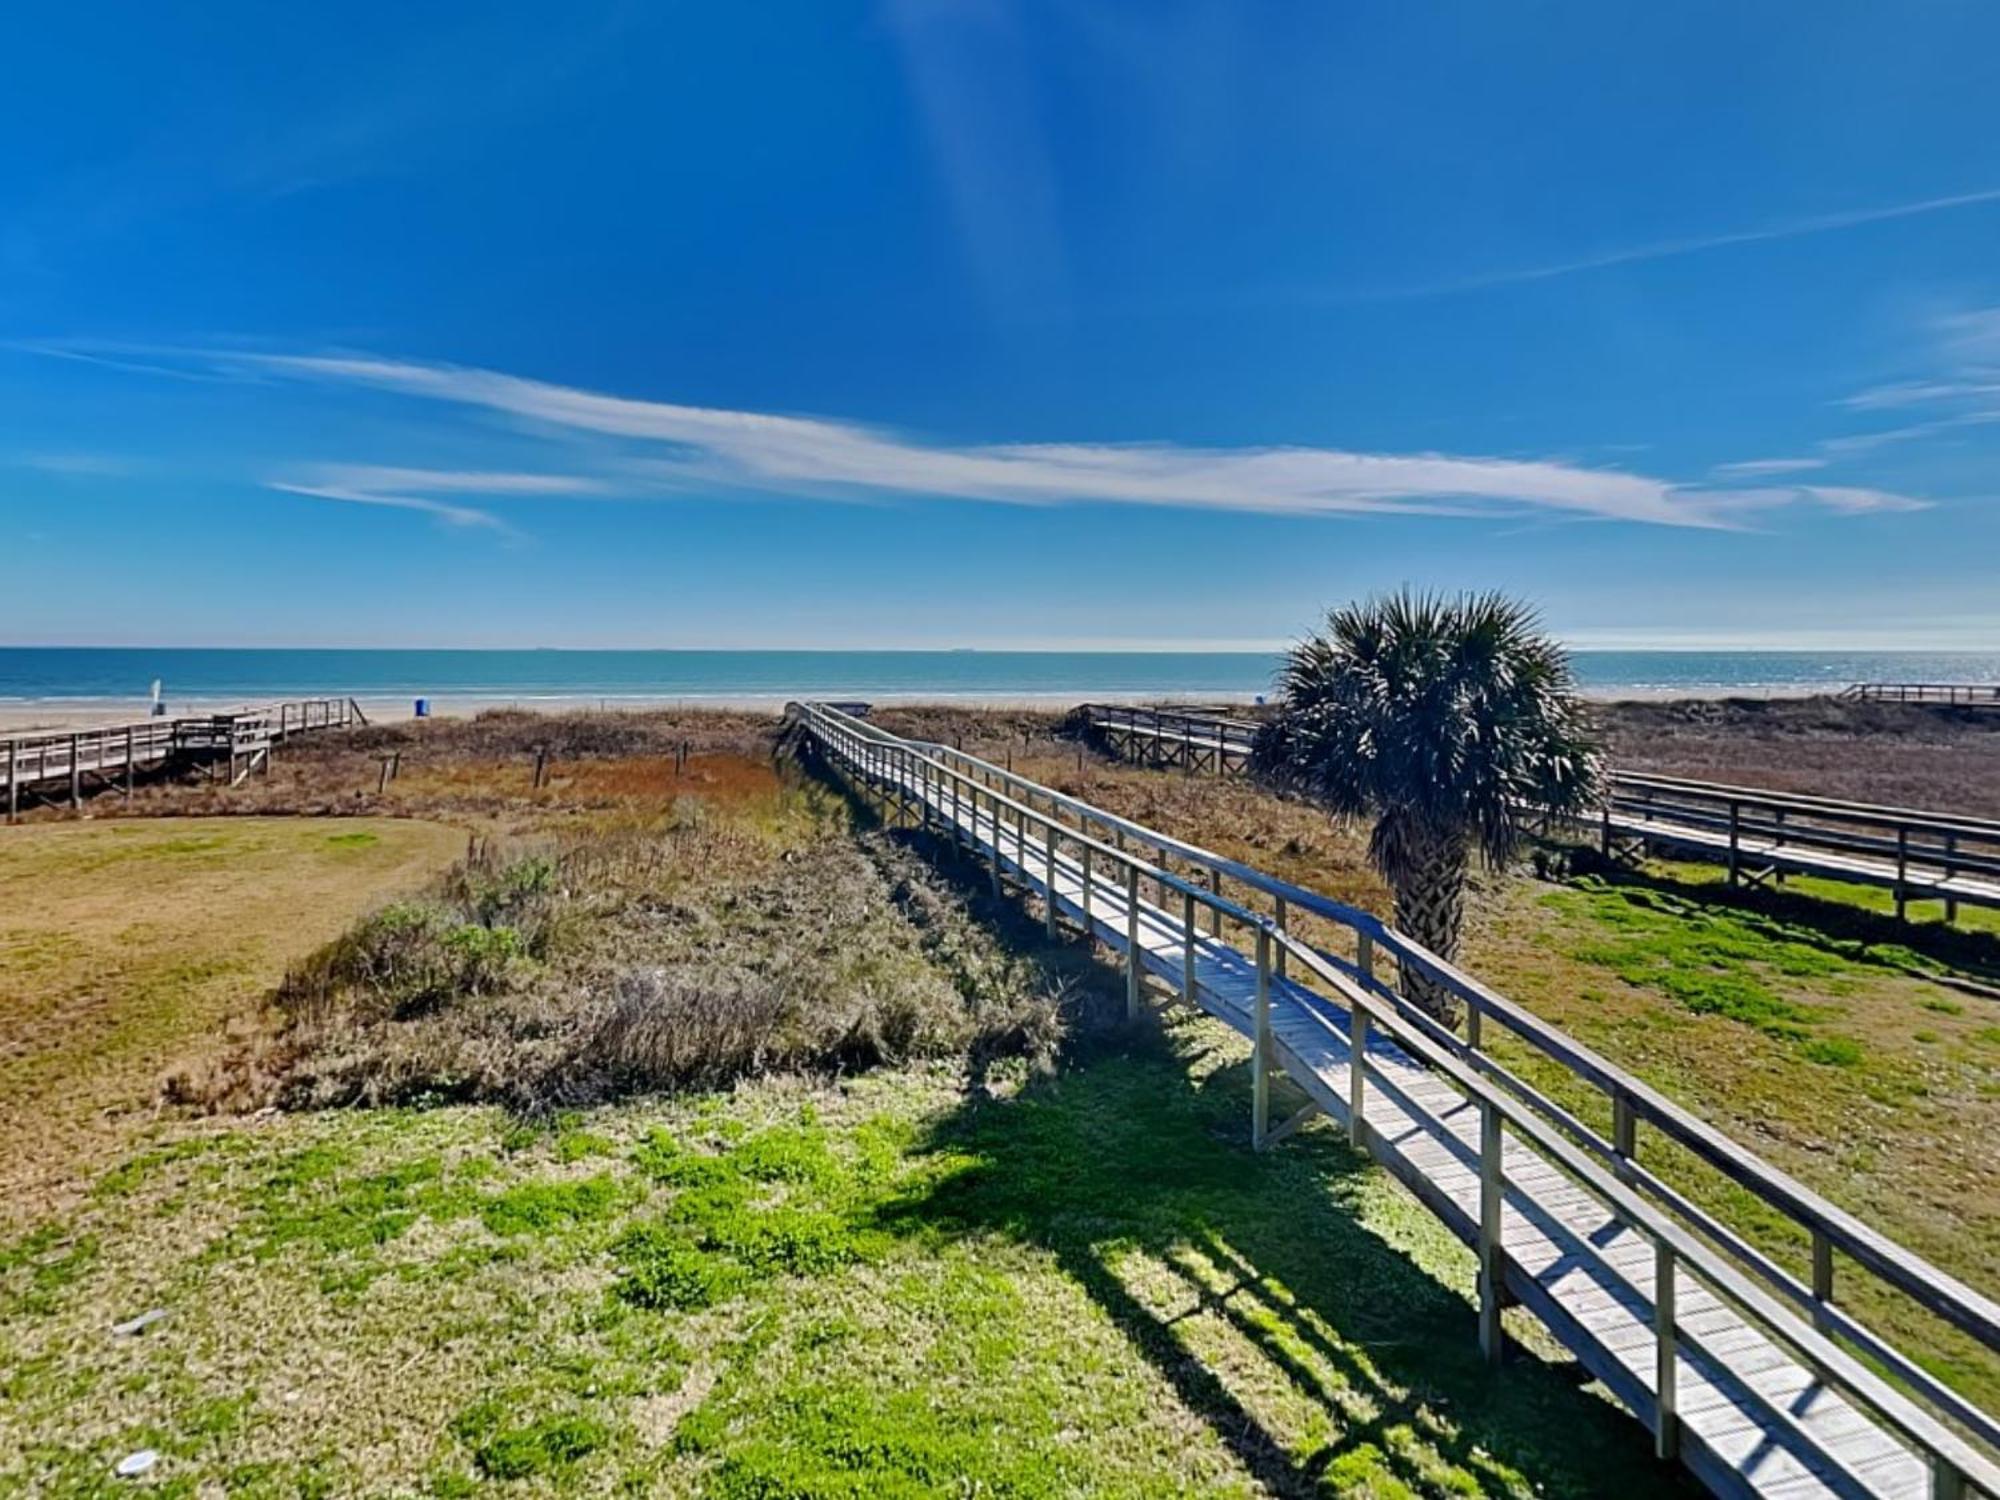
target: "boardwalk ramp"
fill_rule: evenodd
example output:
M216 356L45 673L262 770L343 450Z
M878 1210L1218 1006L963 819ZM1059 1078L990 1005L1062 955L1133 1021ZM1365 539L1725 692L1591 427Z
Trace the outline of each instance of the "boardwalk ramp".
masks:
M1656 1447L1721 1495L2000 1497L2000 1424L1851 1316L1835 1297L1834 1251L1905 1292L1989 1349L2000 1349L2000 1309L1772 1168L1597 1055L1364 913L1105 812L943 745L904 740L823 705L792 705L793 730L826 767L899 819L982 861L996 892L1010 888L1039 903L1050 932L1072 926L1122 957L1132 1012L1160 985L1249 1038L1253 1053L1252 1141L1267 1149L1322 1112L1413 1191L1479 1257L1480 1342L1496 1363L1503 1354L1502 1307L1524 1305L1653 1432ZM1815 1270L1809 1282L1792 1275L1651 1173L1639 1159L1641 1125L1692 1150L1811 1235ZM1507 1070L1481 1044L1498 1025L1607 1095L1614 1126L1607 1137ZM1420 970L1447 986L1467 1007L1467 1034L1460 1038L1403 1001L1390 974ZM1282 1073L1310 1102L1287 1120L1271 1118L1271 1081ZM1290 927L1301 913L1344 935L1345 952L1303 941Z

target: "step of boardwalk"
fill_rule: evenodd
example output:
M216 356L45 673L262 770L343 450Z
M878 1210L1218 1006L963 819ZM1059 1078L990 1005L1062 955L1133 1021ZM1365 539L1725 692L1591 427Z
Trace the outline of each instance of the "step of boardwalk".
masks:
M1930 1493L1927 1465L1707 1289L1683 1265L1676 1280L1678 1323L1727 1364L1683 1352L1676 1365L1682 1460L1717 1493L1772 1496L1923 1496ZM1635 1412L1650 1412L1655 1379L1654 1246L1536 1151L1510 1136L1505 1144L1502 1228L1509 1292L1546 1324L1587 1370ZM1480 1200L1478 1107L1391 1041L1370 1032L1363 1115L1379 1159L1465 1242L1475 1242ZM1273 974L1268 995L1276 1064L1334 1121L1346 1126L1351 1047L1344 1005ZM1123 881L1095 870L1086 896L1083 864L1067 852L1050 861L1047 845L1003 822L997 831L999 865L1006 876L1054 904L1061 917L1123 953L1132 915ZM1253 958L1213 934L1195 931L1192 942L1196 1003L1240 1034L1252 1036L1257 974ZM887 783L959 841L991 860L997 833L989 816L916 776L891 776ZM1190 944L1180 914L1141 898L1137 909L1137 942L1144 970L1179 991ZM1753 1389L1787 1415L1775 1423L1749 1392Z

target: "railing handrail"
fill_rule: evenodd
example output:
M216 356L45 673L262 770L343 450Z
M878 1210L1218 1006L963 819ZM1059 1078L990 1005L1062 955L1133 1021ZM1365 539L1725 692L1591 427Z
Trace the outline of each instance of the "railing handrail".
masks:
M1809 1230L1816 1230L1891 1285L1996 1351L2000 1351L2000 1306L1891 1240L1696 1118L1648 1085L1365 911L1344 905L1221 856L1093 809L1095 813L1187 861L1204 865L1296 907L1361 932L1432 977L1469 1006L1489 1015L1616 1101L1622 1097L1635 1112Z
M1169 720L1215 730L1218 738L1242 739L1246 744L1261 726L1252 721L1231 719L1187 709L1098 703L1084 703L1078 707L1091 722L1123 717L1131 727L1139 727L1137 721L1143 716L1154 721Z
M1688 1230L1648 1204L1557 1131L1534 1105L1510 1096L1411 1021L1399 996L1379 994L1357 980L1340 961L1290 934L1270 917L1224 901L1205 888L1135 859L1129 852L1088 839L1032 806L979 786L996 807L1002 803L1043 825L1051 841L1058 835L1083 843L1212 908L1224 910L1298 958L1349 1003L1383 1024L1399 1044L1469 1097L1479 1100L1600 1197L1622 1221L1668 1248L1715 1291L1750 1315L1753 1322L1794 1350L1818 1374L1860 1400L1927 1451L1938 1456L1990 1494L2000 1495L2000 1469L1937 1419L1757 1287ZM838 732L924 761L958 782L975 779L945 762L955 757L1008 784L1031 787L1054 806L1113 824L1155 846L1185 845L962 752L933 742L907 740L818 704L794 704L791 708L828 721ZM1388 941L1399 957L1406 956L1451 988L1463 985L1477 992L1482 1003L1510 1010L1516 1007L1370 916L1357 930ZM1779 1181L1791 1180L1663 1099L1666 1109ZM1793 1183L1802 1201L1820 1204L1833 1216L1849 1217ZM1919 1258L1883 1240L1900 1258L1931 1271ZM1679 1343L1703 1353L1700 1341L1676 1328ZM1782 1420L1787 1415L1752 1390L1753 1397ZM1977 1408L1957 1397L1952 1403L1982 1418ZM1569 1044L1577 1055L1596 1057L1580 1044ZM1318 897L1313 904L1352 911ZM1635 1080L1628 1080L1634 1092L1651 1093ZM1607 1062L1601 1067L1622 1079L1626 1077ZM1234 870L1246 868L1211 856ZM1904 1369L1925 1374L1899 1359ZM1867 1236L1881 1238L1854 1221ZM998 857L998 824L993 842Z
M1764 789L1635 771L1615 771L1608 777L1612 786L1648 789L1689 798L1794 811L1835 821L1957 834L1979 838L2000 838L2000 820Z
M72 739L83 740L106 736L121 736L129 731L135 735L148 734L158 737L171 737L177 726L192 723L216 723L249 718L273 718L281 708L297 709L303 706L351 704L351 700L337 695L283 700L266 705L252 705L197 715L159 716L74 727L0 734L0 750L11 745L23 750L47 746L65 747Z

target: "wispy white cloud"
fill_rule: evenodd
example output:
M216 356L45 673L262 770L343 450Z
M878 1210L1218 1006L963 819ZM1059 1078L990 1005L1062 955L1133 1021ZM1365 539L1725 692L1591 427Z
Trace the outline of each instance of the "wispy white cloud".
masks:
M1544 264L1490 271L1374 294L1367 300L1399 300L1478 290L1505 285L1544 281L1617 266L1670 259L1737 246L1787 240L1980 205L2000 203L2000 188L1988 188L1877 207L1793 218L1746 229L1652 241Z
M442 495L492 497L603 495L608 490L602 481L581 476L509 472L454 471L370 465L316 465L266 480L268 487L281 492L325 500L422 512L453 526L513 533L513 528L487 510L437 498Z
M1814 470L1825 466L1828 461L1822 457L1782 457L1724 463L1715 466L1712 472L1719 476L1751 478Z
M1856 412L1892 412L1906 416L1903 425L1828 439L1819 446L1831 455L1850 456L1883 447L2000 423L2000 306L1963 310L1932 319L1926 329L1925 368L1915 376L1871 387L1840 400L1839 405Z
M320 381L363 386L510 415L532 423L663 445L649 472L656 475L775 492L881 492L1026 504L1097 503L1187 507L1294 515L1546 513L1681 526L1735 525L1745 510L1819 498L1808 487L1729 491L1726 505L1707 490L1628 472L1546 461L1439 454L1382 454L1312 447L1198 448L1175 444L1017 444L954 446L925 443L848 422L691 406L607 395L479 369L370 358L326 355L231 356L265 370Z
M1897 410L1957 400L2000 396L2000 381L1962 380L1917 380L1896 382L1871 388L1841 399L1839 404L1853 410Z
M129 476L137 467L132 460L123 456L88 452L32 452L19 455L13 462L22 467L42 473L65 478L115 478Z
M893 496L1031 505L1090 504L1172 507L1292 516L1429 515L1617 521L1684 527L1741 527L1757 512L1804 503L1836 512L1913 508L1923 502L1886 493L1864 506L1855 492L1811 485L1693 484L1557 459L1370 452L1308 446L1198 447L1170 442L943 444L843 420L705 407L617 396L482 369L358 355L152 350L144 357L246 376L376 391L511 418L528 432L608 440L570 444L570 467L589 471L563 477L348 466L279 475L274 482L297 494L425 511L466 527L499 525L491 514L462 503L465 496L642 495L689 489L853 499Z

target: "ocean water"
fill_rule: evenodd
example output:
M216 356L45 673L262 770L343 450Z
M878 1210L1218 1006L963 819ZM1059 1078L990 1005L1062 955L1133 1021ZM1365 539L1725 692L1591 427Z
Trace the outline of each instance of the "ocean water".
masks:
M292 696L349 696L379 703L426 697L444 708L473 703L557 704L776 700L805 696L1070 701L1093 697L1207 696L1246 699L1268 692L1279 659L1274 654L1190 652L345 650L0 647L0 704L131 705L143 700L157 677L170 705L232 703ZM2000 683L2000 653L1669 651L1576 651L1576 669L1586 690L1596 696L1712 696L1830 692L1868 680Z

